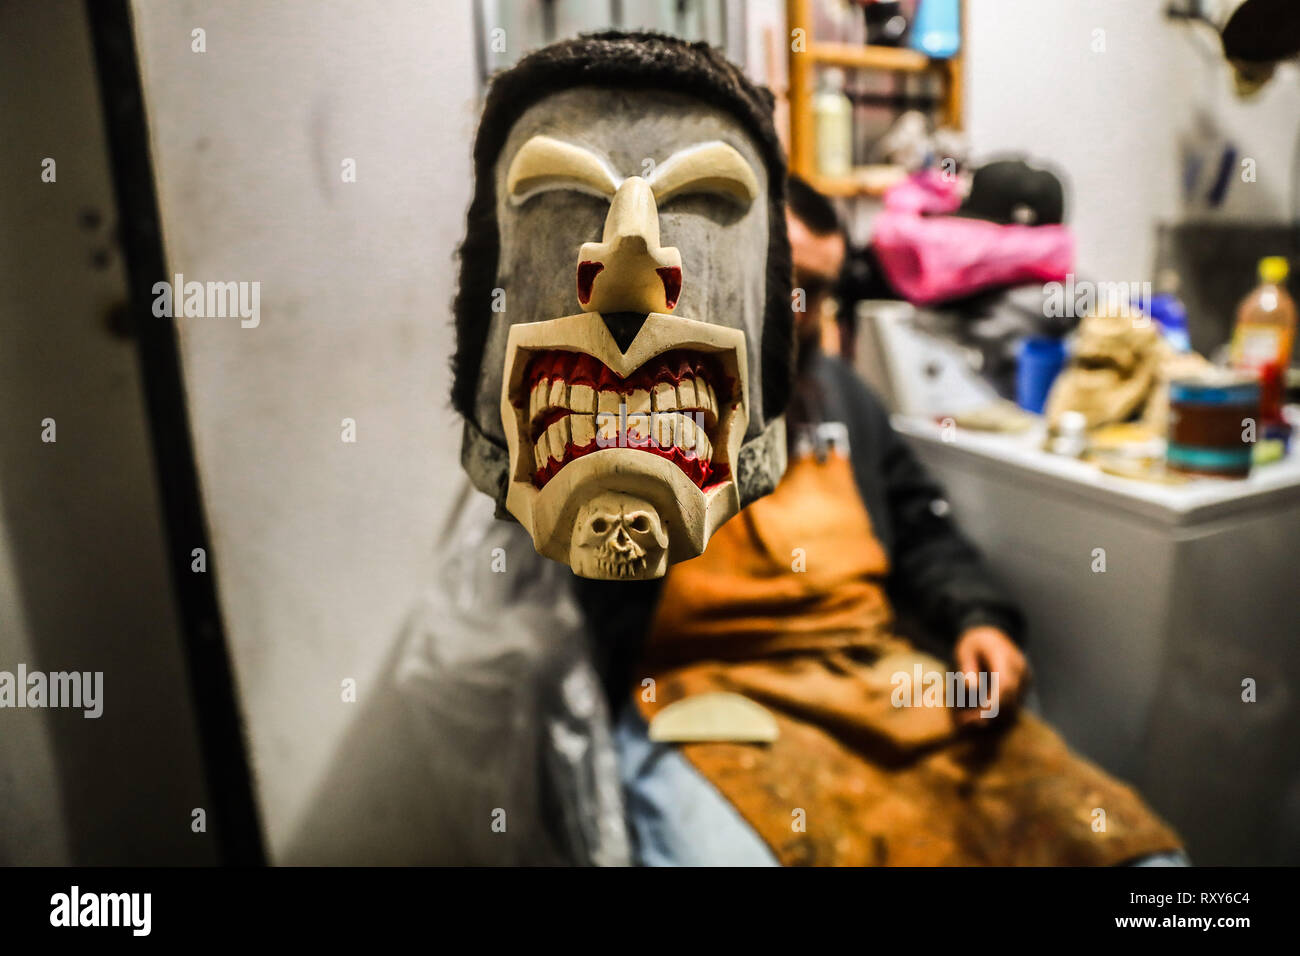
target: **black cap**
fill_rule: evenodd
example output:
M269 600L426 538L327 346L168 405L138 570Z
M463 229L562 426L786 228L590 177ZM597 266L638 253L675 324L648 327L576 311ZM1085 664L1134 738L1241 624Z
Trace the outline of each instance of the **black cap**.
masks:
M1050 171L1033 167L1020 160L1002 160L985 164L974 172L970 194L955 215L1003 224L1041 225L1062 223L1064 218L1064 190L1060 179Z

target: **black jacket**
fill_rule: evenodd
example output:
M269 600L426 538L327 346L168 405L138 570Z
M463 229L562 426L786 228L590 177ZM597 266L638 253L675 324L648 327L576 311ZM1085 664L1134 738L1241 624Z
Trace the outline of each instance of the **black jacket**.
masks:
M800 410L792 417L824 422L843 422L848 430L851 461L857 485L876 532L892 561L887 590L901 618L919 620L929 638L950 646L964 629L982 625L998 626L1019 643L1023 640L1023 618L1019 610L989 574L974 546L963 536L954 521L943 492L891 425L884 405L846 362L819 352L806 358L801 378L810 388L801 390Z

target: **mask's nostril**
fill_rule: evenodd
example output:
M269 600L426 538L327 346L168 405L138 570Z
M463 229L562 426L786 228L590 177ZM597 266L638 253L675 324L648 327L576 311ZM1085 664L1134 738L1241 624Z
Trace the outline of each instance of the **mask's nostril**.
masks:
M577 292L580 304L585 306L590 300L592 293L593 285L597 275L604 269L603 263L594 261L583 261L578 264L577 275Z
M636 312L616 312L612 313L601 313L601 317L622 354L626 354L630 346L640 331L648 317L648 313Z
M682 270L678 267L664 267L656 269L656 273L660 278L664 286L666 306L669 311L675 308L680 294L682 282Z

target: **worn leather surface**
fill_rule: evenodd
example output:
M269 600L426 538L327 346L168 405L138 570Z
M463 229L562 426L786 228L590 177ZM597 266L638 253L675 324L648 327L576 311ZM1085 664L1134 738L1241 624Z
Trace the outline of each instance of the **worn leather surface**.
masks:
M833 452L823 463L809 457L793 463L774 495L756 502L717 532L703 556L670 569L635 687L637 703L647 721L668 704L694 694L729 690L749 697L775 713L780 735L772 744L711 742L682 744L683 755L728 798L786 865L1111 865L1181 846L1177 835L1148 809L1135 791L1073 753L1051 729L1029 714L1005 714L992 725L959 728L949 707L894 707L892 676L919 663L927 669L947 667L892 634L892 614L881 584L889 563L858 497L848 460ZM653 696L641 681L653 678Z

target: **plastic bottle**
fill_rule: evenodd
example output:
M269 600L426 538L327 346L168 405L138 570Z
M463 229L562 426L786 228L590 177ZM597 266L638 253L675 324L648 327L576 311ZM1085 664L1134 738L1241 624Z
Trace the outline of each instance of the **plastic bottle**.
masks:
M1259 264L1260 284L1242 302L1238 310L1231 349L1231 362L1238 369L1256 372L1273 364L1281 371L1289 367L1297 320L1296 305L1284 287L1289 271L1288 261L1283 257L1273 256L1262 259Z
M819 79L819 88L813 99L817 169L820 175L829 179L850 176L852 165L852 104L844 92L844 75L839 69L824 69Z
M1151 298L1150 302L1140 301L1136 304L1140 309L1154 319L1163 337L1176 352L1192 352L1189 334L1187 313L1184 305L1178 296L1179 279L1175 272L1166 268L1157 277L1157 291Z
M1186 309L1180 299L1174 293L1159 293L1152 297L1149 314L1156 322L1162 335L1172 348L1178 352L1191 352L1192 348L1189 335Z

